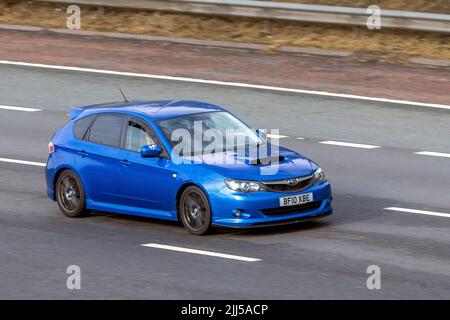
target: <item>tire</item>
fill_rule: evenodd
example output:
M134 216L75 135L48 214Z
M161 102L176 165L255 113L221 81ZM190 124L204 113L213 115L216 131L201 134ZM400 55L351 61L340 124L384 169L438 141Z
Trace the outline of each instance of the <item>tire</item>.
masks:
M84 189L80 180L74 172L70 170L64 170L59 176L57 180L55 189L56 193L56 200L59 208L65 216L73 218L87 215L89 211L86 210L85 199L85 194Z
M184 190L180 198L179 205L179 214L183 225L191 234L198 235L204 235L211 231L211 222L212 218L210 205L207 197L201 189L195 186L190 186Z

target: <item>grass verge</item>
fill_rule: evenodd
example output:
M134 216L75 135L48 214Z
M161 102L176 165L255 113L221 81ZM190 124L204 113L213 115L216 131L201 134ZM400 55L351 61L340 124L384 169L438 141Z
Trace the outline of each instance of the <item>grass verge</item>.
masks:
M87 7L82 6L81 21L82 30L131 33L151 35L185 37L204 39L268 44L273 52L284 45L335 50L356 51L361 60L377 60L400 63L406 61L411 57L419 57L450 60L450 36L446 34L395 30L390 29L372 30L362 27L356 27L299 23L284 21L274 21L201 15L178 14L126 9ZM45 27L66 28L66 6L49 3L26 1L5 1L0 4L0 23L38 26Z

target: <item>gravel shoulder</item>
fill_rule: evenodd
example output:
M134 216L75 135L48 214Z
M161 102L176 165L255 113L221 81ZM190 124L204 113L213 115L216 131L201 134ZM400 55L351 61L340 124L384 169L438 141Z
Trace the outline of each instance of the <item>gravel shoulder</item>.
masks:
M377 61L365 61L353 56L339 58L314 55L287 53L272 54L258 50L178 44L165 41L144 41L81 36L40 32L20 32L2 30L0 34L0 41L2 45L0 52L0 60L9 60L121 71L246 83L301 89L370 96L430 103L450 104L450 83L448 67L430 67L412 64L394 64Z

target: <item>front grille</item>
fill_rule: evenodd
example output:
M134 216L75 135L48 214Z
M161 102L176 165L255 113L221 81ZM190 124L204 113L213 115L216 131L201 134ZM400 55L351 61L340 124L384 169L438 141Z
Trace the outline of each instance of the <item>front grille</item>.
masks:
M284 183L276 184L265 184L266 189L267 191L280 192L290 192L299 191L305 189L311 185L313 180L312 176L311 178L304 180L293 186Z
M305 176L292 178L282 180L262 181L260 183L264 184L265 190L275 192L287 192L285 193L300 191L306 189L311 186L314 182L314 175Z
M266 215L269 216L286 215L288 214L301 213L318 209L321 205L322 201L315 201L317 202L312 202L304 204L293 206L281 207L266 209L262 209L261 212Z

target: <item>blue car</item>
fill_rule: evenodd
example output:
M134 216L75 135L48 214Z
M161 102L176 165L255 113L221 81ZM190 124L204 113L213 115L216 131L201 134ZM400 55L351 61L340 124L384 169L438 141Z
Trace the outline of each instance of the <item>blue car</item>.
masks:
M61 211L68 217L78 217L86 214L91 210L97 210L177 221L181 221L185 228L194 235L206 234L213 226L236 227L258 227L294 223L326 216L332 213L332 197L330 183L319 166L312 161L293 151L268 142L265 130L254 130L224 108L201 102L176 100L172 101L138 101L101 104L70 109L70 122L55 133L49 145L49 156L46 168L47 193L50 199L56 201Z

